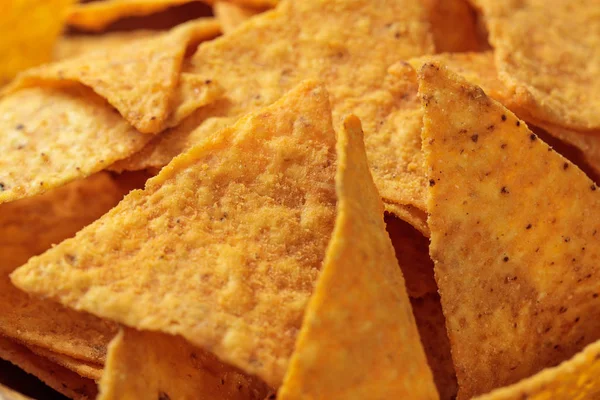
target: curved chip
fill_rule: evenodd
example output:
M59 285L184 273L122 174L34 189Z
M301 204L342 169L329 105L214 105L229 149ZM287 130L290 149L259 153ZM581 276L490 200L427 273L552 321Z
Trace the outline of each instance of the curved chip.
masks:
M224 34L232 32L238 26L259 12L256 10L226 1L216 1L213 7L214 14L220 24Z
M28 345L27 348L34 353L76 373L82 377L91 379L98 382L102 375L103 365L101 364L73 358L63 354L57 353L41 347Z
M428 170L431 241L430 253L435 263L435 273L446 319L459 386L459 397L467 398L517 381L569 358L600 336L600 310L598 262L600 250L597 245L600 228L600 190L584 173L545 144L508 110L486 96L482 90L436 64L425 64L420 71L420 92L425 109L423 143Z

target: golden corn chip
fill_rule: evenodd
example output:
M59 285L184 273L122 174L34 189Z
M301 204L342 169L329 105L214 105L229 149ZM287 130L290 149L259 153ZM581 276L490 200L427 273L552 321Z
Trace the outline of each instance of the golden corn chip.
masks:
M419 298L431 293L437 293L437 285L435 281L433 263L429 256L429 240L425 237L408 223L394 216L389 214L385 216L386 228L395 250L396 257L402 270L408 294L412 298Z
M357 114L363 123L367 152L376 184L386 203L409 205L425 210L424 197L426 184L422 170L421 137L407 134L407 130L420 129L421 107L416 97L416 84L396 79L388 69L400 59L434 52L426 12L419 0L404 0L392 2L360 0L336 0L328 1L308 0L283 2L276 9L256 16L232 33L201 45L193 57L193 72L213 80L224 88L226 101L221 107L198 111L193 122L169 131L153 140L143 151L118 165L115 169L139 169L164 166L175 156L212 134L216 118L224 126L247 112L271 103L292 87L308 77L324 79L331 96L335 125L339 125L346 114Z
M385 207L386 212L395 216L408 223L420 232L423 236L428 237L430 236L429 228L427 224L427 215L425 211L410 205L403 205L387 203L386 202Z
M600 336L600 300L598 296L599 278L596 270L599 254L597 233L600 229L600 190L584 173L545 144L508 110L486 96L482 90L436 64L425 64L420 73L420 92L425 109L423 143L428 170L431 241L430 252L435 263L435 273L444 310L459 386L459 397L467 398L519 380L567 359Z
M100 383L100 391L99 400L120 399L124 400L147 399L196 399L265 400L271 390L259 379L246 375L237 369L222 363L213 355L191 345L183 338L157 332L139 331L125 327L111 342L104 374Z
M428 12L436 50L438 52L456 52L475 51L479 50L482 46L477 30L476 16L474 11L470 7L467 0L421 0Z
M372 179L367 160L360 121L353 115L344 120L344 128L338 135L338 164L336 187L339 198L335 227L329 245L323 268L308 306L287 375L277 397L282 400L293 399L326 399L405 398L434 399L438 397L419 337L401 272L383 220L383 204Z
M116 108L127 121L142 133L157 133L168 127L170 118L179 105L175 100L184 56L187 48L198 41L216 36L219 31L219 23L212 18L194 21L181 25L158 37L136 42L132 45L98 51L78 58L57 63L45 65L22 73L4 92L9 94L25 87L53 85L62 86L80 83L91 88ZM195 104L199 106L209 103L219 95L221 91L215 92L212 82L206 79L202 79L194 85ZM187 109L188 114L194 109Z
M520 400L524 399L531 400L564 399L593 400L600 396L600 382L598 378L600 371L600 341L589 345L583 350L572 358L556 367L546 369L513 385L495 390L489 394L478 397L477 400Z
M336 164L335 141L327 92L318 84L309 82L301 85L272 106L242 119L231 128L224 130L175 160L147 183L144 191L133 191L106 215L68 240L30 261L12 274L13 282L23 289L59 300L64 304L134 327L181 335L195 345L209 350L223 361L261 378L272 387L279 386L288 364L306 305L320 270L334 223L336 198L334 180Z
M90 400L95 399L97 392L95 381L83 377L45 358L39 356L30 351L26 347L0 336L0 358L8 361L36 377L55 390L74 400Z
M85 53L89 53L101 50L106 51L113 50L122 46L129 46L133 43L155 37L164 33L163 31L143 30L139 30L107 33L100 35L65 35L59 38L54 46L53 57L53 61L60 61L65 59L78 57Z
M3 2L2 13L0 13L0 61L0 86L6 83L20 71L33 66L49 61L52 55L52 49L55 42L62 30L67 10L76 0L47 0L41 2L37 0L9 0Z
M12 390L13 389L11 389L0 384L0 400L32 400L32 399Z
M597 111L600 106L600 44L600 3L596 0L584 0L574 3L569 0L556 0L549 3L544 0L500 1L491 0L478 0L477 4L482 10L488 26L490 42L495 49L495 57L500 77L509 87L515 90L520 105L536 119L558 126L578 130L600 129L600 116Z
M69 25L82 29L90 31L101 31L112 23L124 17L137 16L144 16L159 12L168 8L198 0L103 0L80 4L72 8L67 16L67 21Z
M37 355L45 358L55 363L72 371L85 378L94 379L92 380L97 381L101 378L102 374L103 365L73 358L62 354L53 352L44 348L36 346L26 346L30 351Z
M225 34L232 32L237 27L250 18L258 13L255 9L245 7L226 1L216 1L213 7L214 14L221 26L221 28Z
M434 378L441 400L447 400L456 399L458 388L457 381L451 354L450 345L447 334L445 320L442 310L439 294L435 293L430 293L418 299L411 298L411 302L415 319L426 356Z
M106 173L99 173L84 180L78 181L36 197L0 205L0 334L30 346L36 346L77 359L99 363L103 362L107 344L116 332L116 327L91 315L74 311L53 302L32 297L14 287L7 276L15 269L26 262L31 257L39 254L72 235L101 216L120 201L128 191L130 185L117 183Z

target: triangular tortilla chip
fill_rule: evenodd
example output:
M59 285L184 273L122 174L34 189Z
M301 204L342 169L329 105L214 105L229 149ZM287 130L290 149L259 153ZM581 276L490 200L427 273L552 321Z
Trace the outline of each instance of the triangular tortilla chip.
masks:
M131 192L120 204L99 220L13 273L14 283L25 290L57 299L66 305L138 328L182 335L192 343L213 353L222 360L261 378L272 387L279 386L288 364L305 307L319 273L334 223L336 198L334 181L336 164L335 141L327 92L318 84L310 82L301 85L270 107L242 119L233 127L222 131L175 160L147 183L145 190Z
M226 1L216 1L213 8L214 13L221 26L223 33L226 34L231 32L240 25L247 20L259 12L254 9L245 7Z
M80 83L91 88L116 108L127 121L142 133L158 133L168 126L169 118L175 111L179 104L175 100L183 60L187 48L197 42L214 37L219 33L219 24L214 18L193 21L183 24L160 36L136 42L127 46L102 50L74 59L46 65L29 70L19 75L5 91L9 94L25 87L53 85L65 86L71 83ZM194 88L195 104L199 106L212 102L220 93L214 90L212 81L208 79L200 79L201 85L197 83Z
M277 397L282 400L315 398L328 399L402 398L434 399L438 397L419 337L401 272L383 220L383 204L375 186L368 166L360 121L353 115L344 120L344 128L338 135L338 167L336 179L338 198L336 222L322 271L308 306L287 375Z
M216 399L239 400L265 400L271 391L263 382L219 361L216 357L191 345L183 338L157 332L139 331L125 327L110 344L105 371L99 386L100 390L98 400L173 399Z
M551 124L577 130L600 130L600 115L597 110L600 106L600 44L600 5L597 0L581 0L575 4L570 0L554 0L550 3L544 0L499 1L495 0L477 0L477 6L481 8L488 26L490 42L495 49L495 57L500 76L510 87L516 89L519 103L535 118Z
M428 169L431 242L430 250L448 329L459 386L459 397L467 398L522 379L544 368L556 365L600 337L600 300L598 296L600 277L597 270L600 249L597 245L600 228L600 190L584 173L545 144L508 110L486 96L481 89L468 83L453 73L434 64L425 64L420 73L420 92L425 109L423 143Z
M49 350L41 347L28 345L26 347L32 352L53 362L74 372L83 377L98 381L102 375L103 365L74 358L58 353Z
M8 276L13 270L25 263L31 257L39 254L65 239L74 236L77 231L94 221L118 203L129 190L129 185L122 186L106 173L99 173L84 180L78 181L36 197L0 205L0 334L28 345L37 346L78 359L101 363L104 358L106 346L116 331L116 327L91 315L74 311L53 302L32 297L13 286Z
M467 0L421 0L428 12L436 50L438 52L455 52L476 51L482 48L482 41L478 34L475 11L471 9Z
M425 353L435 381L441 400L452 400L456 399L458 388L455 369L453 364L449 340L447 334L445 320L442 310L439 294L435 293L430 293L420 298L411 298L411 303L416 322Z
M531 400L564 399L593 400L600 398L600 381L598 377L600 373L600 341L589 345L583 350L572 358L556 367L546 369L529 378L523 380L513 385L497 389L486 395L480 396L476 400L520 400L524 399Z
M437 293L437 285L435 281L433 263L429 255L429 240L425 237L408 223L394 216L389 214L385 216L386 228L394 247L397 259L403 273L408 295L412 298L419 298L431 293Z
M38 356L25 347L12 341L0 336L0 358L8 361L36 377L55 390L74 400L90 400L95 399L97 392L97 388L94 381L83 377L45 358Z
M67 17L67 21L69 25L82 29L90 31L101 31L112 23L124 17L149 15L166 9L175 6L199 0L104 0L80 4L72 8Z
M256 16L232 33L201 45L193 57L194 68L190 71L213 80L225 89L226 104L209 114L201 109L194 125L182 126L156 138L140 153L115 169L139 169L164 166L175 156L201 141L214 131L214 117L220 117L226 126L243 114L271 103L303 79L314 77L324 80L331 95L335 126L340 125L344 116L350 113L357 115L363 123L367 152L376 184L386 203L412 205L424 211L425 174L414 174L422 160L419 137L410 136L411 142L406 142L406 132L421 123L420 114L409 120L406 114L421 108L416 96L416 83L409 86L394 77L389 68L399 60L433 52L433 44L426 12L420 0L406 0L376 3L368 0L306 0L283 2L274 10Z

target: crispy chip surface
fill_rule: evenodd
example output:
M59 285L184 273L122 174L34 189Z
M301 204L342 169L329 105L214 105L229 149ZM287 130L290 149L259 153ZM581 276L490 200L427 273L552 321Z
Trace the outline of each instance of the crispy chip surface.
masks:
M428 170L431 241L430 253L435 263L435 272L446 320L459 386L459 397L466 398L525 378L546 367L555 366L598 338L600 330L600 312L597 235L600 230L600 189L575 166L553 151L510 112L484 94L482 90L436 64L425 64L420 73L420 91L425 109L423 143Z
M91 400L96 398L97 390L95 382L89 379L84 378L73 372L43 357L38 356L25 347L12 341L0 336L0 358L4 359L19 367L25 371L35 376L52 388L57 391L72 399L79 400Z
M516 89L520 104L534 117L551 124L577 130L600 129L600 115L597 111L600 105L600 3L596 0L584 0L576 2L568 0L555 0L550 3L543 0L512 0L508 1L478 0L477 4L482 10L487 22L491 43L495 50L496 61L500 76L510 87Z
M37 0L11 0L3 2L2 13L0 13L0 57L0 87L6 83L22 70L49 61L52 55L52 50L55 42L62 30L68 9L76 0L48 0L41 2Z
M257 16L232 33L201 45L193 58L194 72L211 79L224 87L226 102L216 109L200 110L193 123L184 125L156 138L140 153L116 169L139 169L164 166L175 156L212 133L216 124L228 125L242 114L275 101L287 90L307 77L317 77L324 80L330 93L334 115L334 125L339 125L346 114L354 113L361 119L365 133L366 148L376 184L385 202L412 205L424 211L425 180L422 173L414 174L422 162L419 135L407 135L405 131L420 128L420 105L416 98L416 83L408 86L405 81L396 79L388 69L401 59L434 52L426 11L419 0L384 1L352 0L336 0L330 1L308 0L283 2L276 9Z
M589 345L582 351L569 360L564 362L557 367L546 369L529 378L523 380L513 385L495 390L489 394L478 397L477 400L517 400L526 399L531 400L564 399L590 400L597 399L600 395L600 383L598 379L600 372L600 341Z
M100 393L99 400L123 399L212 399L235 400L265 400L271 390L258 379L244 374L237 369L222 363L214 356L190 344L183 338L157 332L139 331L125 327L110 344L105 372L99 385Z
M53 302L32 297L13 286L8 275L15 269L25 263L31 257L42 253L53 245L75 235L75 233L101 216L120 201L129 190L129 185L123 186L114 180L106 173L102 172L86 179L74 182L36 197L0 205L0 334L31 346L36 346L74 358L99 363L103 362L107 344L116 332L116 327L91 315L74 311Z
M292 352L305 307L321 267L334 222L336 198L334 180L336 164L335 141L327 93L322 86L309 82L298 87L272 106L247 117L175 160L157 176L147 182L145 190L132 192L116 207L99 220L13 273L13 281L26 290L60 300L63 304L135 327L182 335L192 343L212 352L224 361L260 377L275 388L280 384Z
M322 272L308 306L292 359L283 385L278 394L278 399L327 399L404 398L437 399L438 395L421 344L402 275L383 221L383 204L375 186L368 166L360 121L353 115L344 120L344 128L338 135L339 164L336 180L338 197L338 214Z
M53 85L64 86L70 83L75 84L80 83L91 88L116 108L127 121L142 133L158 133L166 127L169 118L179 105L175 98L180 78L182 63L188 45L216 36L219 31L219 24L215 19L209 18L183 24L157 37L135 42L127 46L96 51L71 60L45 65L22 73L5 91L10 94L24 87ZM193 95L196 107L212 102L219 93L213 90L211 81L204 78L195 83ZM187 110L187 115L194 109Z

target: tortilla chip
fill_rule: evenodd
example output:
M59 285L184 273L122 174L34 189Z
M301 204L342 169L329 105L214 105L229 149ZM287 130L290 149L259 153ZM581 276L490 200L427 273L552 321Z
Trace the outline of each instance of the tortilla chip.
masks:
M145 190L132 192L114 209L94 223L13 273L14 283L25 290L49 296L76 309L88 311L133 327L181 335L195 345L207 349L224 361L260 378L273 387L279 386L288 364L306 305L319 272L335 219L335 140L327 92L318 84L310 82L301 85L272 106L242 119L231 128L224 130L175 160L147 183Z
M436 50L438 52L454 52L477 51L482 47L477 29L476 14L469 5L467 0L421 0L428 12Z
M476 3L482 10L488 26L490 42L495 49L495 59L502 80L510 87L515 89L520 105L537 119L554 125L576 130L600 130L600 116L597 111L600 106L600 33L600 3L596 0L581 0L575 5L571 0L555 0L550 5L544 0L501 1L491 0L480 0Z
M418 299L411 298L411 303L413 308L413 312L428 362L433 374L437 389L440 395L440 400L450 400L456 399L458 388L457 381L451 354L450 345L447 334L445 320L442 310L439 294L435 293L430 293Z
M196 399L265 400L271 391L263 382L221 362L213 355L191 345L183 338L157 332L139 331L125 327L110 344L105 372L100 383L100 394L97 400L124 399Z
M12 93L25 87L54 85L62 87L69 84L82 84L88 86L114 106L129 123L142 133L157 133L169 126L169 118L175 111L179 104L175 100L182 64L186 50L189 46L202 40L216 36L219 32L219 23L211 18L183 24L158 37L136 42L132 45L95 52L78 58L57 63L49 64L24 72L6 89L5 93ZM214 92L212 81L202 78L194 87L195 105L200 106L212 102L221 92ZM186 110L188 114L194 110Z
M0 400L32 400L32 399L21 394L7 387L0 384Z
M427 224L427 216L426 212L413 206L405 205L401 205L386 203L385 206L385 211L390 214L399 218L404 221L408 223L420 232L423 236L428 237L430 236L429 228Z
M454 74L433 64L425 64L420 73L420 91L425 109L423 143L428 168L431 241L430 253L435 262L435 273L446 319L459 386L459 396L467 398L519 380L567 359L600 336L600 300L598 296L599 277L596 270L599 254L597 233L600 229L600 190L584 173L546 145L509 111L485 95L481 89L468 83Z
M222 31L226 34L231 32L240 25L247 20L259 12L254 9L248 8L225 1L216 1L213 7L214 14L221 26Z
M141 40L146 40L161 35L165 31L141 30L107 33L100 35L64 35L58 39L54 47L53 56L53 61L61 61L66 59L78 57L86 53L90 53L98 51L106 51L113 50L122 46L131 46L132 43L136 43Z
M519 400L523 399L532 400L561 399L569 399L590 400L597 399L600 395L600 382L598 378L600 371L600 341L589 345L582 351L569 360L556 367L546 369L531 377L523 380L513 385L495 390L489 394L476 398L480 400Z
M53 362L74 372L83 377L97 381L101 378L103 366L102 364L92 363L86 361L80 360L58 353L53 352L41 347L33 346L25 346L32 352Z
M62 30L67 10L76 0L49 0L41 2L37 0L12 0L3 2L2 14L0 13L0 57L0 86L4 85L20 71L33 66L46 62L51 59L53 45Z
M118 203L129 190L131 185L116 182L106 173L100 173L83 180L75 182L37 197L0 205L0 334L30 346L37 346L78 359L99 363L103 362L107 344L117 331L114 324L103 321L94 316L68 309L56 303L31 297L13 286L8 276L14 269L27 262L30 257L37 255L65 239L74 236L77 231L94 221Z
M437 293L437 285L435 281L433 263L429 256L429 240L407 222L399 219L393 215L386 214L385 219L387 231L394 247L397 260L402 270L405 281L408 294L411 298L419 298L431 293Z
M336 222L322 271L306 311L302 326L286 377L277 398L281 400L315 398L327 399L404 398L434 399L438 397L419 337L401 272L383 220L383 204L372 179L367 160L360 121L353 115L344 120L344 128L338 135L338 167L336 179L338 198Z
M23 346L0 336L0 358L8 361L36 377L55 390L74 400L88 400L95 399L97 391L95 382L89 379L84 378L73 372L42 357L35 354Z
M144 16L159 12L171 7L198 0L105 0L80 4L72 8L67 17L67 21L69 25L88 31L101 31L112 23L125 17L136 16Z
M191 123L169 131L153 140L142 152L118 165L116 169L143 169L149 167L162 167L174 157L212 134L215 123L229 124L241 115L273 102L290 88L308 77L324 79L331 94L335 126L340 125L344 116L351 113L356 114L363 123L367 152L376 184L386 203L409 205L425 210L424 194L426 187L422 165L420 136L408 135L407 130L420 129L421 107L416 96L416 81L410 84L394 77L390 67L400 59L434 52L426 12L419 0L408 0L375 3L367 0L335 0L329 1L307 0L283 2L274 10L256 16L232 33L201 45L193 57L194 68L190 71L213 80L224 88L226 102L217 108L199 110Z

